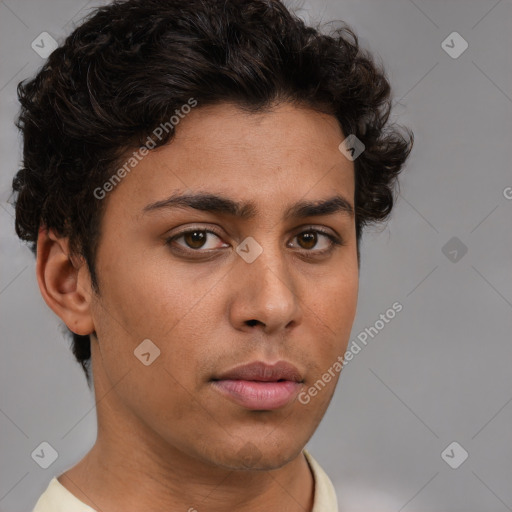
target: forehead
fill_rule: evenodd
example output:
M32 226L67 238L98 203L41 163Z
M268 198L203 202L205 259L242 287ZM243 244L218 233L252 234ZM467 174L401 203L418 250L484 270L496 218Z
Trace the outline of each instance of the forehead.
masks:
M351 202L354 195L353 164L337 149L344 136L335 117L306 108L282 103L267 111L249 114L231 103L204 107L197 107L181 119L171 142L152 151L141 159L133 169L117 186L109 201L129 203L141 212L149 203L161 201L177 192L210 191L221 192L225 196L261 205L264 210L288 207L286 197L295 200L321 198L341 193Z

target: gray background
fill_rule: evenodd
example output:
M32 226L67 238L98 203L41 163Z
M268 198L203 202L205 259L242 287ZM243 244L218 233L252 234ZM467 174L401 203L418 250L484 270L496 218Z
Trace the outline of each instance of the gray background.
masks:
M353 26L364 44L384 62L394 89L395 117L415 131L416 145L402 179L399 199L389 224L367 231L363 242L359 304L351 341L398 300L404 309L374 337L346 367L328 412L308 447L329 474L336 488L342 512L432 511L501 512L512 510L512 272L511 201L504 192L512 185L509 157L512 129L511 0L318 0L288 1L306 21L344 20ZM1 435L0 511L28 511L51 478L75 464L92 446L96 433L94 402L55 317L39 295L32 254L14 235L10 188L20 157L20 140L12 121L17 111L16 82L32 75L44 60L31 49L31 42L45 30L60 43L93 4L80 0L2 0L0 44L1 159L0 206L1 248L0 290L2 337L0 423ZM47 470L40 468L30 455L42 441L50 442L60 456ZM458 469L452 469L440 455L452 441L457 441L470 455ZM446 53L441 43L456 30L470 45L456 60ZM454 236L459 261L444 246ZM460 449L454 450L451 460L459 458ZM460 49L458 41L446 43Z

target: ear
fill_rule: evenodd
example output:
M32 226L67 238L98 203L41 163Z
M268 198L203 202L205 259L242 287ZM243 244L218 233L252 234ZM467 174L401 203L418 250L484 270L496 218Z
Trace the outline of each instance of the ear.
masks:
M71 260L68 239L64 237L59 237L52 231L43 226L39 230L37 246L36 274L41 293L46 303L61 319L72 332L81 335L88 335L95 329L91 312L92 289L90 275L83 257L77 265Z

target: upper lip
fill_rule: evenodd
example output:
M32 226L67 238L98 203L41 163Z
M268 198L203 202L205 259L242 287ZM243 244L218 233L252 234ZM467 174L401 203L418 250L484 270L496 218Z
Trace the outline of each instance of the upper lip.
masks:
M274 364L268 364L262 361L259 361L239 366L238 366L224 373L220 376L212 380L242 380L268 382L283 380L302 382L303 379L298 369L293 365L285 361L279 361Z

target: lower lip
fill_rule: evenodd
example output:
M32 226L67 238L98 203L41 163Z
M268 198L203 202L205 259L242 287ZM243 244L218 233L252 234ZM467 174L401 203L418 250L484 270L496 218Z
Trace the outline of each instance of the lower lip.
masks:
M274 410L283 407L293 400L297 395L301 387L300 383L292 381L270 382L239 380L219 380L212 383L222 394L236 403L248 409L255 410Z

